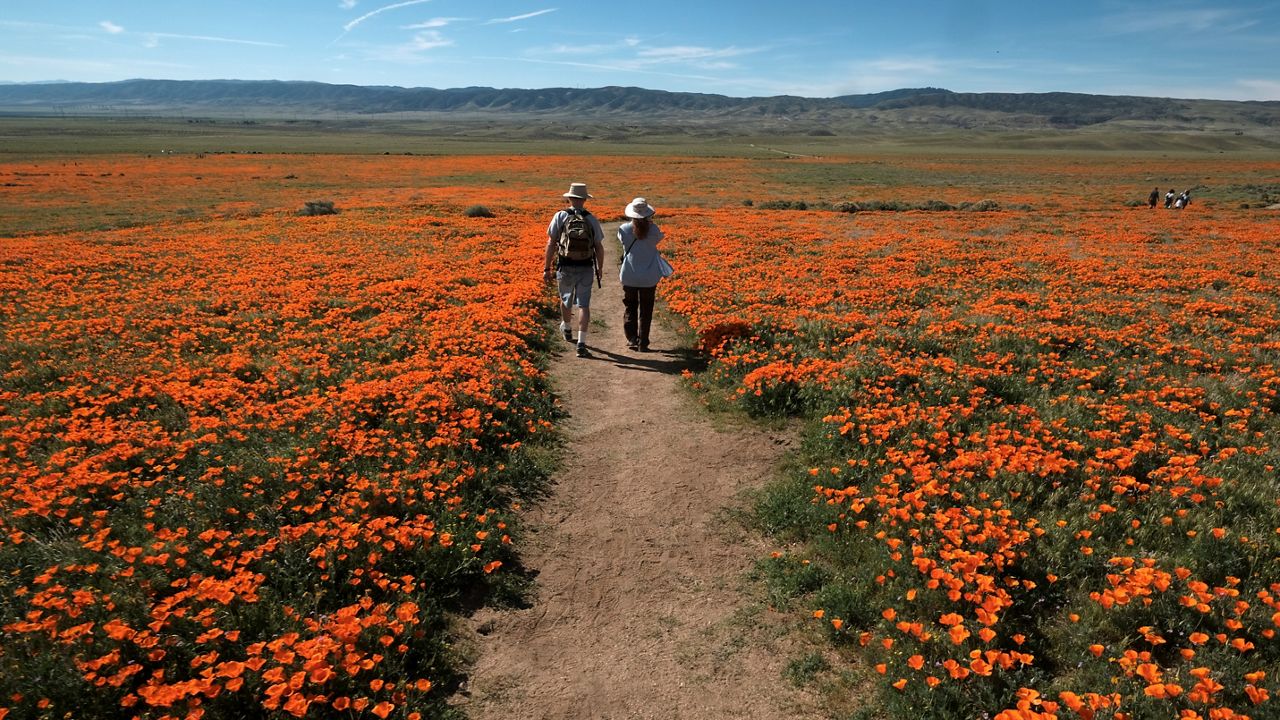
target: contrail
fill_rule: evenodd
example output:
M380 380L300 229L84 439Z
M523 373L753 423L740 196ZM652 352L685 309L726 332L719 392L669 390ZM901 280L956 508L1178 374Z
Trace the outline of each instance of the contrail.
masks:
M485 24L509 23L531 18L557 11L553 8L528 13L520 15L504 18L498 18L489 20Z
M388 10L419 4L432 1L430 0L406 0L406 1L393 4L382 7L369 12L355 19L344 25L344 33L347 32L369 18Z

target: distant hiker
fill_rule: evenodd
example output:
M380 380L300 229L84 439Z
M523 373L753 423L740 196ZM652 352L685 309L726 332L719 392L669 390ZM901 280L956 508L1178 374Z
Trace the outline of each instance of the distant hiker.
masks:
M629 349L647 352L650 348L650 332L657 285L664 276L662 260L657 247L663 236L662 230L651 220L656 210L642 197L637 197L624 208L624 215L631 220L618 228L617 235L623 254L619 277L624 293L624 309L623 328Z
M554 263L561 305L561 331L566 341L571 342L575 340L571 326L573 319L573 304L579 308L576 341L578 357L588 357L586 338L590 320L590 303L593 280L599 285L604 261L603 230L597 218L585 209L585 201L591 197L584 183L572 183L568 192L562 195L569 201L570 207L559 211L554 215L547 229L548 240L544 255L544 281L550 282Z
M1171 208L1175 198L1175 191L1171 187L1165 195L1164 202L1164 208Z
M1174 209L1183 209L1187 203L1188 200L1186 191L1178 195L1174 203Z
M1183 205L1184 208L1190 205L1191 199L1191 189L1187 189L1182 193Z
M1150 208L1156 208L1160 195L1158 187L1155 187L1151 192L1148 199L1148 203Z

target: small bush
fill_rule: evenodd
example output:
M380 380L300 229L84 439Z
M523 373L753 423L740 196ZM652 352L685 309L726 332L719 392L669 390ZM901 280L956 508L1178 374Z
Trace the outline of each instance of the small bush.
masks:
M809 206L805 201L795 200L777 200L773 201L765 201L758 206L763 209L786 210L807 210Z
M467 208L464 212L466 217L475 218L491 218L495 216L488 208L482 205L474 205Z
M997 211L1001 209L1000 204L995 200L985 199L974 203L963 203L959 209L975 212L982 212Z
M861 210L880 211L903 211L912 209L908 204L898 201L868 200L866 201L861 201L857 203Z
M305 216L330 215L339 213L332 201L307 201L303 209L298 214Z

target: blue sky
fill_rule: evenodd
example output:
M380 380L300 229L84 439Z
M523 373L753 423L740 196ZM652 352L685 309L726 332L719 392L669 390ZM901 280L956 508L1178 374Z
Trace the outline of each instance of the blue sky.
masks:
M794 95L824 97L933 85L963 92L1080 92L1164 97L1280 100L1280 0L1237 2L1104 0L1100 2L853 0L722 1L448 0L128 0L7 0L0 7L0 82L67 80L98 82L133 78L310 80L335 83L445 88L475 86L514 88L629 86L739 96Z

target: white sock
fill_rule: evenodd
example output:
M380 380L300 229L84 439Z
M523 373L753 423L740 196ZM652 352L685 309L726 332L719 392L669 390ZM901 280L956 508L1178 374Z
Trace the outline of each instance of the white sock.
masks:
M585 339L587 334L587 330L579 330L578 333L578 341L577 339L578 344L585 344Z
M566 330L568 326L566 322L562 320L560 324L560 328L562 332Z

